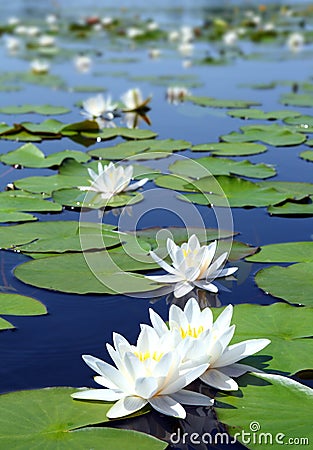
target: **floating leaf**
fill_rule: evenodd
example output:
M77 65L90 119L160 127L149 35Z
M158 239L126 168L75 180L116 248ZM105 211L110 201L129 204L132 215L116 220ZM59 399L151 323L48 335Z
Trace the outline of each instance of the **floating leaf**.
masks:
M58 387L37 390L21 391L0 395L0 408L2 412L0 422L0 440L4 448L18 448L22 450L28 450L32 448L38 448L66 450L71 449L83 450L89 448L96 450L115 450L119 448L127 448L131 450L161 450L166 448L166 443L147 435L129 430L114 429L106 427L91 427L94 425L107 422L106 413L113 403L103 402L88 402L76 401L71 398L72 393L77 392L77 388Z
M270 206L268 207L268 211L270 215L278 215L285 216L283 215L292 216L312 216L313 214L313 195L311 198L310 196L311 202L309 203L301 203L287 202L281 206Z
M63 129L65 124L64 123L54 119L47 119L40 123L39 124L30 122L23 122L19 125L27 131L34 134L46 135L46 134L50 135L60 134L61 130ZM58 137L60 136L55 136Z
M31 316L42 315L47 313L45 306L40 302L32 298L24 296L18 294L0 293L0 315L26 316ZM11 329L15 327L7 321L8 326L0 320L0 330L7 329Z
M311 150L306 150L308 151L301 152L299 156L303 159L307 161L313 162L313 151Z
M292 93L283 94L280 98L280 102L285 105L297 106L302 107L309 107L313 106L313 95L307 94L301 94L290 92Z
M250 106L256 106L260 104L261 103L253 101L235 100L231 100L217 99L209 97L208 97L187 96L186 99L197 105L218 108L246 108Z
M310 414L313 396L313 390L293 380L278 375L262 374L246 375L240 379L240 391L232 393L219 393L217 398L219 402L216 411L219 421L227 425L229 433L241 441L244 445L248 445L251 450L263 450L267 443L274 448L278 448L299 437L307 438L307 443L313 439L312 429L310 421Z
M59 152L46 156L44 154L40 149L31 143L27 143L21 147L4 155L0 156L0 161L8 165L18 165L26 167L40 168L51 167L56 165L60 165L66 158L70 158L74 159L79 162L85 162L89 160L89 156L82 152L78 151L64 150L66 151Z
M313 242L289 242L276 244L272 244L266 245L261 247L261 251L253 256L247 258L248 261L257 262L267 263L290 262L304 262L313 261Z
M261 289L275 297L281 298L291 303L313 306L313 300L312 294L313 290L313 277L312 279L313 262L304 262L285 267L275 266L260 270L256 275L255 279L257 284Z
M212 143L196 145L191 147L191 151L210 151L213 155L236 156L244 156L258 154L267 151L267 147L263 145L254 143L222 143Z
M0 113L7 114L22 114L33 113L45 115L56 115L65 114L71 111L67 108L62 106L42 105L36 105L24 104L26 105L14 106L6 106L0 108Z
M34 221L38 219L34 216L30 214L19 212L13 210L7 209L0 209L0 223L20 222L29 221Z
M104 92L107 90L106 88L102 86L90 85L80 85L69 88L69 90L74 92L89 93L99 93Z
M282 120L287 118L300 116L301 114L297 112L290 110L283 110L273 111L266 113L261 110L257 109L253 109L247 108L249 109L241 109L229 111L230 112L226 113L232 117L235 117L245 119L249 119L272 120ZM284 122L289 123L287 120Z
M291 117L284 120L286 124L295 126L298 131L305 133L312 133L313 131L313 116L303 115L302 117L302 115L298 117Z
M80 208L100 209L107 207L119 207L127 205L132 205L139 202L143 200L143 194L136 192L122 192L119 194L113 196L109 199L103 199L102 195L91 191L85 192L75 188L73 189L60 189L52 193L52 197L56 202L65 206Z
M313 183L297 182L270 181L261 182L260 185L273 188L282 193L286 193L286 198L297 200L301 200L310 195L313 195Z
M23 130L22 131L18 130L16 133L4 134L0 135L1 139L11 140L17 142L41 142L43 138L39 135L35 135Z

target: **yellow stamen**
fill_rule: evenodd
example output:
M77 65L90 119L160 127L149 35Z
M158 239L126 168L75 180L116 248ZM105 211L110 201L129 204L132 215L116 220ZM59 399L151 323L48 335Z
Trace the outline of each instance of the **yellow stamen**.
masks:
M194 338L196 338L204 331L204 327L203 326L197 327L199 328L194 327L192 328L189 324L187 329L182 329L184 328L180 327L180 332L183 339L184 339L188 336L190 336Z
M156 351L152 353L151 354L148 350L147 352L134 352L134 354L142 362L147 360L148 359L152 359L159 362L163 355L163 353L159 353Z

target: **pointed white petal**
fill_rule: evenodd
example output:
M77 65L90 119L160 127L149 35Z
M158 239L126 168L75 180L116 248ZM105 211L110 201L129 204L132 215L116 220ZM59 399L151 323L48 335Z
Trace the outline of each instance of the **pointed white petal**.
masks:
M141 377L136 380L135 387L135 393L139 396L145 399L148 399L154 396L158 389L158 384L156 378L152 377Z
M113 390L109 389L91 389L89 390L83 391L79 391L72 394L71 393L72 398L77 399L85 400L106 401L114 401L118 400L124 396L125 394L121 392L117 392Z
M177 270L176 270L163 260L157 255L152 251L149 252L150 255L158 265L166 271L171 274L178 275Z
M246 373L247 372L259 372L259 370L251 366L243 364L235 363L228 366L223 367L219 367L218 370L226 375L227 375L231 377L238 377Z
M233 307L232 305L228 305L222 312L218 317L214 323L213 328L217 332L219 333L229 327L231 322L233 311Z
M189 282L184 282L182 283L177 283L174 290L174 296L177 298L179 298L189 293L193 289L193 285L188 283Z
M94 379L94 381L102 386L107 388L110 389L114 390L118 390L117 386L110 380L103 376L95 376Z
M215 367L222 367L231 364L235 363L244 358L258 352L267 346L271 341L267 339L250 339L252 340L247 340L231 346L227 348L223 354L220 357L216 363Z
M200 307L198 303L195 298L190 298L187 302L184 309L184 312L189 323L196 323L200 321L201 313Z
M132 191L137 189L143 186L149 180L148 178L144 178L144 179L138 181L128 186L123 190L126 191Z
M207 248L208 249L207 256L207 264L210 265L214 257L216 250L217 245L217 241L213 241Z
M185 404L187 405L208 406L212 406L214 403L214 399L211 398L205 395L195 392L183 389L178 392L171 394L171 397L179 403Z
M180 281L181 279L182 278L176 275L160 275L150 276L146 275L146 278L156 282L163 283L176 283Z
M208 367L208 364L202 364L200 365L187 370L184 374L182 374L176 379L171 383L170 383L162 390L162 394L171 394L179 391L189 384L205 372L205 371Z
M200 243L196 235L194 234L189 238L188 243L190 251L199 250L200 248Z
M122 390L122 391L127 392L129 387L127 381L124 377L121 372L114 367L103 361L100 361L95 364L98 368L98 373L108 379L112 381L116 386Z
M202 289L206 290L213 293L218 293L218 289L213 283L209 283L203 280L195 280L193 283L198 287Z
M219 276L218 274L218 270L222 265L225 261L228 255L226 251L225 253L224 253L220 256L210 265L205 274L205 277L207 280Z
M82 355L82 358L87 365L100 375L102 375L102 373L100 369L98 368L97 363L99 362L103 362L101 359L94 357L90 355Z
M200 376L200 379L205 383L217 389L224 390L238 390L238 386L237 384L233 379L216 369L208 369L204 374Z
M152 325L158 334L160 336L161 336L169 331L169 330L166 324L160 316L151 308L149 309L150 319Z
M149 401L150 405L159 412L169 416L172 416L178 418L184 419L186 416L186 412L184 408L177 402L174 400L169 396L159 396L157 397L151 398Z
M231 275L235 273L238 269L238 267L233 267L229 268L223 269L219 272L218 277L226 277Z
M107 417L111 419L122 417L129 415L139 410L144 407L147 403L147 401L139 397L135 396L128 396L123 398L122 398L116 403L112 407L107 413Z

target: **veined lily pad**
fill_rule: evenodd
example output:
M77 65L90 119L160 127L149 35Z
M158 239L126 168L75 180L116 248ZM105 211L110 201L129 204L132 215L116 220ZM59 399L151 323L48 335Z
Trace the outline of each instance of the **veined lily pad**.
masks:
M64 114L70 112L69 109L62 106L42 105L34 105L26 104L19 106L9 106L0 108L0 113L7 114L22 114L33 113L45 115L57 115Z
M245 119L249 119L272 120L282 120L287 118L300 116L301 114L297 112L290 110L283 110L273 111L266 113L261 110L257 109L251 109L241 109L229 111L230 112L226 113L232 117L235 117ZM289 123L288 120L284 122Z
M285 105L297 106L302 107L309 107L313 106L313 95L308 94L308 93L304 94L292 93L286 93L288 94L283 94L280 99L280 102Z
M210 151L213 155L234 156L244 156L258 154L267 151L267 147L261 144L251 143L241 142L243 143L236 143L218 142L220 143L215 143L201 144L192 146L191 151Z
M299 156L303 159L307 161L313 162L313 151L311 150L306 150L308 151L301 152Z
M220 136L222 140L228 142L244 142L261 141L274 146L288 146L297 145L303 143L307 138L301 134L291 129L277 124L272 125L250 125L244 126L240 128L243 133L233 132L227 135Z
M310 203L303 203L287 202L284 204L280 206L270 206L268 207L268 211L270 215L291 216L313 216L313 196L311 196L310 199Z
M71 398L72 393L77 392L77 388L58 387L29 391L23 391L0 395L0 411L2 411L0 422L0 441L5 448L18 448L22 450L27 450L31 448L38 448L66 450L71 449L83 450L87 448L113 450L126 447L131 450L164 450L167 444L150 436L133 431L108 428L92 427L94 425L107 422L106 413L113 403L103 402L86 402L76 401Z
M310 241L306 242L289 242L276 244L272 244L266 245L261 247L261 251L254 255L247 258L248 261L257 262L267 263L288 262L304 262L313 261L313 242Z
M263 450L268 442L272 448L278 449L288 443L290 438L294 441L295 437L301 437L306 438L308 443L313 439L312 428L310 422L310 414L313 396L313 390L291 379L277 375L263 374L255 374L253 375L246 375L240 379L240 391L231 393L219 393L217 398L218 402L216 412L219 420L226 425L230 434L253 450Z
M40 302L32 298L24 296L18 294L0 293L0 315L26 316L31 316L42 315L47 313L45 306ZM5 319L0 318L0 330L16 328L11 323L4 320Z
M197 105L218 108L246 108L250 106L256 106L260 104L259 102L252 101L236 100L214 99L216 98L206 97L188 96L186 99Z
M285 267L274 266L260 270L256 275L255 279L257 284L261 289L275 297L281 298L291 303L313 306L313 300L312 294L313 290L313 277L312 279L313 262L304 262Z
M259 369L271 371L275 371L293 374L306 369L313 369L313 345L312 334L313 308L296 308L285 303L276 303L266 306L247 304L234 306L233 321L236 325L236 330L232 343L236 343L248 339L268 338L272 341L268 346L255 355L246 359L247 363ZM215 317L220 314L220 309L214 308L213 312ZM263 358L266 356L271 356L271 358Z
M273 176L277 173L274 168L265 164L254 164L247 160L243 161L236 161L231 159L211 157L207 157L194 160L179 160L169 166L169 169L175 174L197 178L205 177L211 174L214 175L227 175L234 174L247 177L258 178L268 178Z
M21 147L4 155L0 156L0 161L8 165L13 165L17 164L25 167L42 168L49 167L61 164L65 158L70 158L74 159L79 162L85 162L89 160L89 156L82 152L78 151L64 150L66 151L59 152L46 156L44 154L40 149L31 143L27 143Z

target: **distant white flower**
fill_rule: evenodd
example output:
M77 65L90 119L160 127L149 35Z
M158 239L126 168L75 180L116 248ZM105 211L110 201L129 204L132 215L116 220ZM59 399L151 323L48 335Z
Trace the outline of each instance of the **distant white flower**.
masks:
M80 113L90 120L99 118L106 114L112 115L112 117L109 117L110 119L114 117L113 111L116 109L117 105L116 103L112 103L110 95L105 99L102 94L98 94L97 96L91 97L84 101L83 101L82 105L84 110Z
M113 334L114 347L107 345L107 349L116 367L90 355L83 355L84 360L98 375L94 380L106 389L91 389L77 392L71 395L75 399L101 401L117 401L107 413L107 417L111 419L127 416L139 410L149 403L152 408L166 415L184 419L187 413L181 404L211 406L214 400L199 393L183 389L193 381L207 368L208 364L196 364L186 369L182 368L181 363L182 356L178 351L169 349L164 337L159 337L152 327L143 326L135 346L131 345L124 337L118 334Z
M143 30L139 29L140 28L131 27L126 30L126 34L128 38L133 39L144 34Z
M305 40L304 42L304 37L302 34L298 33L294 33L290 34L287 40L287 45L290 51L294 52L295 53L301 51L303 47Z
M31 37L33 37L39 35L40 31L40 29L38 27L34 26L28 26L30 27L26 27L26 34Z
M75 67L79 72L84 73L89 72L91 68L92 64L92 60L89 56L83 55L79 55L74 58L74 63Z
M194 34L193 29L189 26L182 26L180 30L180 37L182 42L185 43L191 42L194 38Z
M7 38L6 36L5 44L7 49L10 53L14 53L18 51L19 50L21 46L21 40L13 36L8 36Z
M275 29L275 25L271 22L267 22L269 23L265 23L263 27L263 30L268 32L276 30Z
M92 191L101 194L102 199L109 199L113 196L123 192L133 191L144 185L148 181L148 177L129 185L133 177L133 166L128 166L124 168L123 166L116 166L111 162L107 165L102 166L101 161L98 164L98 173L88 167L88 172L90 176L91 180L89 180L91 184L90 186L79 186L79 189L83 191Z
M14 29L14 33L19 35L23 35L27 34L27 27L24 25L19 25Z
M144 100L141 92L139 88L133 88L135 89L130 89L121 96L121 99L124 105L125 106L123 110L127 112L129 112L139 110L145 108L148 103L150 102L151 98L152 97L148 97L148 98Z
M159 29L159 24L157 22L153 21L152 21L148 23L147 26L147 30L151 31L155 31L155 30Z
M148 279L161 283L174 284L174 296L177 298L181 297L192 291L194 287L198 287L214 293L218 292L218 288L211 282L218 277L226 277L231 275L237 271L237 267L225 269L220 269L225 262L227 255L226 251L213 262L213 260L216 250L217 244L216 240L209 245L200 246L200 243L196 235L192 235L187 242L179 246L174 243L174 241L168 238L167 243L167 247L168 253L172 261L172 265L168 264L152 251L150 251L150 255L159 266L169 273L169 275L151 276L147 276Z
M108 16L106 16L102 18L101 21L103 25L103 26L107 27L105 26L110 26L113 22L113 18Z
M194 46L192 43L188 42L183 42L179 44L178 49L179 53L183 56L185 57L189 57L193 54Z
M9 17L7 21L7 24L10 26L15 26L20 23L20 19L16 17L12 16L13 17Z
M190 59L186 59L182 61L182 67L185 69L187 69L191 67L192 65L192 61Z
M184 87L175 86L171 87L168 87L166 93L166 97L169 103L178 104L184 101L185 97L191 95L191 92L187 89Z
M236 43L238 39L238 35L237 35L236 31L227 31L223 36L223 41L226 46L234 46Z
M170 42L174 42L179 40L180 35L178 31L176 30L171 30L173 31L169 31L168 35L168 39Z
M148 52L149 57L153 59L156 59L160 57L162 52L161 51L160 49L154 48L153 49L149 49Z
M186 304L184 310L175 305L171 305L169 313L169 330L160 316L151 309L150 312L150 318L153 326L159 336L167 336L169 342L173 342L176 348L180 348L182 340L187 342L184 348L185 354L183 361L184 367L188 367L188 362L192 365L203 362L209 362L209 367L204 373L200 375L200 379L207 384L215 388L223 390L238 390L238 385L232 377L238 377L249 371L255 371L256 369L250 366L242 364L237 364L238 361L259 351L266 347L271 341L268 339L252 339L228 346L233 336L235 329L235 325L230 325L232 317L233 309L232 305L227 306L213 324L213 314L208 306L201 311L198 303L194 298L190 298ZM185 350L188 345L188 341L191 346L189 350Z
M37 60L35 60L30 63L31 71L35 74L44 74L49 72L50 68L50 66L48 62Z
M57 21L58 20L56 15L52 14L48 14L50 15L47 15L45 19L47 24L50 25L55 25Z
M54 36L48 35L43 35L38 38L38 45L42 47L50 47L55 45L55 40Z

